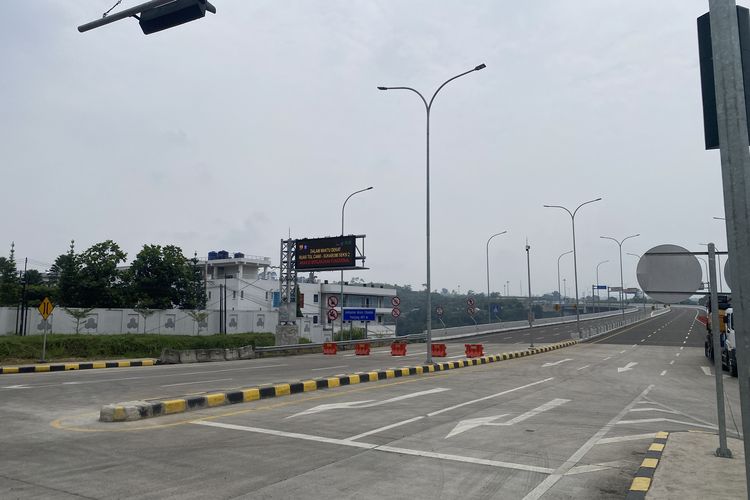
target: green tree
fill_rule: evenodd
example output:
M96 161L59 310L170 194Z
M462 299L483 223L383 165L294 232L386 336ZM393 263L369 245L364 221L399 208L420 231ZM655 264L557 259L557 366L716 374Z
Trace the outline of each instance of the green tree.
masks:
M19 280L15 262L12 252L10 258L0 257L0 306L13 306L17 305L20 299L20 291Z
M161 309L176 307L188 309L202 309L205 305L205 296L202 285L200 270L197 265L197 259L189 260L185 258L180 248L172 245L162 247L158 245L144 245L132 263L126 275L130 299L138 308Z
M80 286L81 274L81 265L80 258L75 253L73 240L71 240L71 244L68 252L57 257L49 273L50 284L56 287L55 299L58 304L62 306L73 306L77 305Z
M79 280L76 296L78 307L119 307L124 304L121 281L121 272L117 269L117 265L125 261L127 254L121 250L117 244L109 239L91 247L82 253L79 258L80 265Z
M77 334L79 333L81 321L82 321L90 316L94 308L88 308L80 309L63 307L62 309L75 319L76 323L75 332Z

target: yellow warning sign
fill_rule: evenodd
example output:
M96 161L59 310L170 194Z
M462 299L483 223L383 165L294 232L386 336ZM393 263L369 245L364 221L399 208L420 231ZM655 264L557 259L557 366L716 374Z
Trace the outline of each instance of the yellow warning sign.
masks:
M49 316L54 310L54 306L47 296L46 296L40 305L39 305L38 309L44 320L46 321Z

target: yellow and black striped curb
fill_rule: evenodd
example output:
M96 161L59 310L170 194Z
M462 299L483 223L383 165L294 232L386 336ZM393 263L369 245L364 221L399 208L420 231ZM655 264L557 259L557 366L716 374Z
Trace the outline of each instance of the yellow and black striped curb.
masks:
M0 367L0 374L36 373L49 372L112 368L150 366L157 365L158 359L143 359L141 360L110 361L75 362L56 364L42 364L19 366L12 366Z
M661 459L669 434L668 432L658 432L654 441L649 447L643 460L633 480L626 498L626 500L642 500L646 498L646 495L652 483L656 469Z
M257 387L163 400L146 400L117 403L103 406L100 411L100 422L117 422L130 421L203 409L253 401L362 383L413 375L417 375L479 365L538 354L577 344L579 340L572 340L552 345L536 348L532 350L512 352L475 358L433 364L373 371Z

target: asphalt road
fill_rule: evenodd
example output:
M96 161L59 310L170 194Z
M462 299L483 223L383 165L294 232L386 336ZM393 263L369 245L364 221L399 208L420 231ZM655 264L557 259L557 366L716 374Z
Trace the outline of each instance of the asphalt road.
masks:
M136 398L257 384L421 363L424 351L397 361L382 353L369 357L312 355L228 363L1 376L0 383L0 451L0 498L127 498L145 496L160 498L456 498L623 498L653 434L661 430L714 430L716 415L711 370L703 356L701 325L694 321L695 310L677 310L591 342L535 356L428 375L408 377L130 423L101 423L96 420L100 404ZM737 379L725 378L730 432L737 432L733 420L739 422ZM512 346L487 342L488 353L502 352ZM518 342L526 342L521 330Z

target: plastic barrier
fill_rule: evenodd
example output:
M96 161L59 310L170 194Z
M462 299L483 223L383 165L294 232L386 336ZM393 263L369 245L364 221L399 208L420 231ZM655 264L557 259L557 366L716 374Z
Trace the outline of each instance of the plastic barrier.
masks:
M446 357L447 355L446 348L446 344L442 343L432 343L431 346L431 355L434 357Z
M324 342L323 345L323 354L328 355L335 355L337 352L337 344L334 342Z
M467 358L474 358L484 356L483 348L483 344L465 344L465 354Z
M368 342L364 343L359 343L355 344L355 355L369 355L370 353L370 344L371 343Z
M391 344L391 356L405 356L407 349L407 342L400 342L396 341Z

